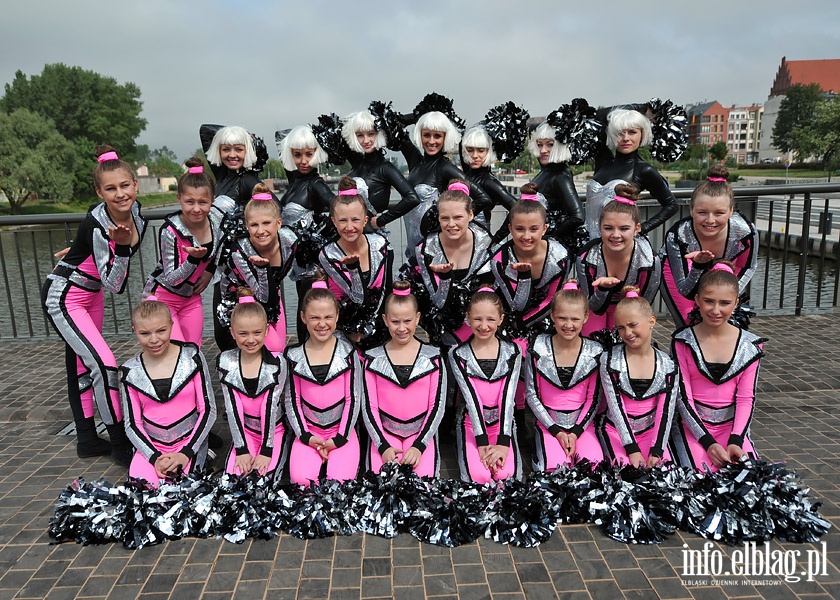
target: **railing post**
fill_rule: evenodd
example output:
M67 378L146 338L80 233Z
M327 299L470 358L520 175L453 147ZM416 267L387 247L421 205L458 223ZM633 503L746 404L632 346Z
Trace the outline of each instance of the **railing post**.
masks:
M806 192L804 195L802 226L800 240L800 250L798 276L796 297L795 316L801 316L804 301L807 263L810 240L811 199L810 192Z

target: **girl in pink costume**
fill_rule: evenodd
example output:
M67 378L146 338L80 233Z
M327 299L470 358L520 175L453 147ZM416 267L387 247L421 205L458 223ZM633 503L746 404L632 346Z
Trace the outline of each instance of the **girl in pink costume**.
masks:
M379 318L384 300L390 290L392 278L393 250L385 237L377 233L364 234L364 228L368 221L367 210L364 200L359 194L354 179L346 176L339 181L339 191L331 205L331 217L340 239L326 245L319 254L319 261L328 278L328 286L338 299L341 307L338 327L355 345L365 340L363 345L369 347L381 342L384 337L384 326Z
M193 157L185 161L189 171L179 178L177 196L181 210L167 216L159 234L160 253L161 259L147 280L143 295L154 295L169 307L173 318L172 339L191 342L201 347L203 331L203 311L201 295L210 282L216 267L215 258L219 248L220 239L219 235L223 212L213 209L213 181L204 169L201 159Z
M522 475L513 417L514 395L520 372L522 357L520 350L514 343L501 340L495 334L504 317L501 300L490 287L481 288L472 298L467 316L473 335L466 341L452 349L449 354L450 367L462 397L456 419L457 449L462 480L484 484Z
M170 473L188 472L194 467L202 468L207 454L207 437L216 417L216 411L211 380L205 358L195 344L171 340L172 320L169 307L152 296L139 304L132 314L132 324L142 351L120 367L121 392L123 407L126 414L126 433L136 449L129 470L129 476L145 480L155 487Z
M244 208L244 221L250 235L237 240L229 258L229 268L221 283L224 302L219 308L225 314L219 316L229 323L229 312L225 308L236 304L238 287L248 287L254 291L254 296L266 311L269 326L265 341L266 348L275 355L282 353L286 346L286 320L282 300L282 281L291 268L297 244L297 237L290 229L282 227L279 207L264 184L256 184L252 198ZM220 348L224 350L233 348Z
M740 213L734 211L734 193L727 179L729 172L724 166L716 165L708 170L708 180L701 183L693 191L690 204L690 216L677 222L666 234L665 242L660 252L663 270L661 292L678 329L689 324L689 315L695 307L695 297L701 276L709 270L715 259L724 259L732 262L738 282L738 294L743 293L755 272L758 258L758 234L755 226Z
M42 291L43 306L51 323L66 344L65 356L68 378L68 396L76 428L78 457L109 455L127 467L131 459L131 445L125 435L117 374L117 362L102 334L104 311L104 290L117 294L123 292L127 280L130 258L139 247L147 222L140 214L140 206L136 201L138 182L130 165L119 158L110 146L98 146L95 151L98 162L93 172L95 190L102 202L92 209L82 222L71 247L47 278ZM94 404L108 429L111 443L97 436L94 420Z
M471 293L482 285L493 283L489 265L491 240L490 235L482 228L473 223L473 212L467 183L457 180L450 183L448 189L438 198L438 218L441 232L430 233L416 248L416 264L422 284L428 294L431 305L430 312L436 312L439 318L424 318L421 324L429 334L432 341L446 347L451 347L467 339L470 335L470 328L465 322L466 307Z
M619 302L615 312L615 324L623 342L601 355L600 364L600 379L606 402L606 412L599 415L597 429L606 458L616 463L628 463L635 467L653 467L661 461L671 460L666 447L676 404L679 400L679 372L676 364L666 353L652 347L652 333L656 320L648 301L639 295L639 289L628 285L623 291L625 298Z
M516 342L524 354L527 350L528 341L550 328L549 314L551 302L562 280L567 274L570 262L567 250L559 241L543 237L547 231L546 210L537 199L537 190L535 184L526 184L522 189L521 199L512 206L509 213L509 228L512 239L499 250L490 263L496 286L501 293L506 309L506 317L511 320ZM524 423L525 393L524 387L520 382L516 396L517 427L521 430Z
M556 333L543 333L536 337L530 348L523 367L525 378L528 404L537 418L536 444L533 465L535 471L552 471L560 464L571 464L577 457L599 462L603 459L603 452L594 428L594 418L598 408L599 388L598 374L600 358L603 352L602 346L593 340L581 337L580 332L588 317L588 305L585 297L574 280L570 280L552 297L550 314Z
M640 234L641 226L639 209L636 205L638 198L638 188L633 185L620 184L615 187L615 199L606 204L601 212L600 223L601 238L590 242L578 258L576 272L582 283L582 289L588 298L590 315L582 334L588 337L591 333L604 329L611 330L614 325L614 314L617 304L623 296L622 289L625 285L639 287L640 295L650 303L654 298L658 289L661 276L661 266L659 258L654 252L648 239Z
M306 326L308 334L307 340L286 350L290 376L286 390L285 407L289 425L294 433L289 460L289 474L292 482L303 486L320 479L323 471L325 478L343 481L352 479L357 475L360 461L360 447L355 425L364 396L363 375L358 354L350 344L334 336L338 319L338 302L327 287L324 274L320 274L301 302L301 317Z
M738 303L739 279L735 274L738 270L730 261L716 262L701 278L695 300L703 321L692 327L674 333L672 347L682 375L682 398L678 406L680 418L673 431L672 448L679 465L700 469L705 466L714 471L745 456L756 458L757 454L750 438L750 429L755 403L756 384L764 339L730 324L728 320Z
M264 347L268 326L266 312L248 288L240 288L239 302L231 314L231 333L238 347L221 353L218 358L217 367L232 439L232 448L226 463L226 473L244 475L254 469L261 475L271 474L278 475L285 463L285 431L283 423L283 394L287 380L287 366L283 356L274 356Z
M385 344L365 352L365 377L367 401L364 406L363 417L371 441L368 449L367 460L368 468L378 473L385 461L411 465L418 476L438 476L440 462L438 450L437 430L444 412L447 383L446 369L439 349L421 342L414 335L420 316L416 299L410 292L410 283L403 281L393 283L393 293L386 298L383 319L392 339Z

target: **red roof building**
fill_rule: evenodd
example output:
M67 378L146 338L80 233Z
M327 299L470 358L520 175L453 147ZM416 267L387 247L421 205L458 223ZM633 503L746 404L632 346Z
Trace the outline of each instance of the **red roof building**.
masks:
M788 88L797 84L808 84L815 83L819 84L824 93L840 93L840 59L802 60L788 61L783 57L770 91L770 97L785 95Z

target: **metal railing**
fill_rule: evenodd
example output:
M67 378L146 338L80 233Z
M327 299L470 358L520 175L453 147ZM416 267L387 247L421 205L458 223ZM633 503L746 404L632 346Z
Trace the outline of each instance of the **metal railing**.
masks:
M753 307L761 314L796 314L833 310L837 305L840 280L840 227L832 227L832 211L840 212L840 183L822 184L735 187L736 207L756 223L761 233L759 265L751 285ZM0 274L4 288L0 296L0 340L57 338L41 309L40 290L46 276L56 263L53 253L68 245L85 214L54 214L0 217ZM107 335L125 336L131 333L129 316L134 303L138 301L147 275L159 259L158 233L162 218L174 209L170 207L143 210L150 223L140 249L133 259L125 294L119 295L106 294L106 322L102 329ZM692 190L677 189L673 191L681 204L677 219L688 215L688 200ZM398 264L402 259L404 238L401 228L395 228L392 239ZM287 314L296 314L296 301L293 286L286 284ZM660 228L649 235L655 248L661 247L666 228ZM655 201L640 202L644 218L658 209ZM504 218L503 211L494 212L493 223L497 228ZM205 296L205 312L209 319L209 291ZM661 314L665 310L659 301L656 307Z

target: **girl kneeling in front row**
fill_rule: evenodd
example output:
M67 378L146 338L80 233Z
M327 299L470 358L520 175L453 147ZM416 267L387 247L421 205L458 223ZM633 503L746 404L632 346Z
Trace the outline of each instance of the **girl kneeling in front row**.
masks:
M673 355L678 362L682 378L682 398L678 406L680 416L672 437L675 459L683 466L699 469L705 465L714 471L746 456L756 459L757 455L750 438L750 427L755 406L756 384L764 339L727 322L738 304L739 282L735 265L728 261L719 261L700 278L695 302L703 319L697 325L675 332L672 342Z
M142 351L120 367L121 394L127 434L136 449L129 468L129 476L145 480L156 487L169 473L188 472L194 467L202 467L208 451L207 437L217 415L211 380L204 356L195 344L170 340L173 323L169 307L151 295L136 307L132 314L132 324Z
M410 293L410 284L406 280L393 283L393 293L386 298L383 319L392 339L383 345L368 350L365 355L365 378L367 397L363 414L364 421L371 440L367 457L368 468L379 473L384 462L397 462L410 465L419 476L438 476L440 460L438 451L437 432L444 411L447 386L446 370L440 350L436 347L423 343L414 336L420 317L416 298Z
M285 350L290 373L285 402L287 418L294 435L289 460L291 481L303 486L323 478L345 481L356 477L360 461L360 446L355 427L364 394L363 375L358 354L350 343L338 339L335 334L338 317L338 302L332 292L328 291L324 273L320 272L310 290L304 295L301 305L301 316L308 333L308 340Z
M618 304L615 311L615 326L623 342L601 356L600 376L608 410L600 415L597 431L602 443L606 458L618 463L628 463L635 467L653 467L662 460L671 460L666 448L674 412L679 396L679 372L676 364L666 353L652 347L652 333L656 320L649 302L639 295L639 289L629 285L622 290L624 297Z
M501 300L491 288L485 287L473 295L467 314L467 321L473 333L468 340L453 348L449 355L450 366L463 400L459 405L456 420L458 455L462 480L483 483L521 476L521 466L513 418L515 401L514 397L520 373L522 358L519 348L516 344L496 338L496 332L504 317Z
M551 471L561 464L570 464L577 458L585 458L598 463L603 459L602 447L595 433L593 421L598 408L599 388L598 374L600 357L604 351L601 344L579 335L588 317L587 299L574 280L569 280L554 296L551 302L550 315L557 333L541 333L531 345L524 365L527 401L537 420L533 466L535 471Z
M273 474L278 475L285 461L285 431L283 423L283 395L287 379L287 366L283 356L275 356L264 346L269 326L266 313L249 288L240 288L238 303L230 314L230 332L238 348L221 352L217 364L233 445L226 464L226 473L244 475L255 469L260 475Z

